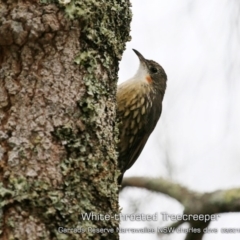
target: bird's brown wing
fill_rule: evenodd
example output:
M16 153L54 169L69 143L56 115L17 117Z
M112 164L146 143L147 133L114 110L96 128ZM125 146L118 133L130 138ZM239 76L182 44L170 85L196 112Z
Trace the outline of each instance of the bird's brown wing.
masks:
M118 103L117 111L117 115L119 122L119 132L120 140L118 145L119 155L119 166L122 173L123 173L132 166L137 159L145 145L152 131L149 131L148 121L147 116L149 116L149 104L146 99L139 95L138 85L133 85L126 83L125 85L123 84L118 88L117 97L117 105Z
M123 176L126 170L128 170L135 162L138 158L142 151L147 141L149 136L145 135L140 140L140 138L135 141L134 145L125 151L121 152L119 152L119 164L121 172L121 174L118 179L118 183L121 184Z
M149 137L149 135L142 135L144 136L139 136L135 141L133 145L134 146L129 149L128 155L125 156L126 160L126 164L127 163L124 167L124 172L128 169L132 167L132 166L138 158L142 151Z

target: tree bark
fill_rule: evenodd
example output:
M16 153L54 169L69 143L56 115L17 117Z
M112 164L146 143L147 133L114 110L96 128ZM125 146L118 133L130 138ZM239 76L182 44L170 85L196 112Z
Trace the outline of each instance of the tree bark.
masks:
M1 239L107 239L118 239L117 231L111 234L88 232L88 228L99 228L115 229L119 223L118 217L103 221L95 218L83 221L82 214L91 213L113 216L119 212L117 177L118 177L116 148L117 128L115 124L115 98L118 67L118 63L129 37L131 15L129 1L102 1L76 0L64 5L56 4L41 4L36 1L0 1L0 176L1 180L0 193L1 218L0 223ZM79 230L76 235L70 228ZM63 227L65 232L58 230Z

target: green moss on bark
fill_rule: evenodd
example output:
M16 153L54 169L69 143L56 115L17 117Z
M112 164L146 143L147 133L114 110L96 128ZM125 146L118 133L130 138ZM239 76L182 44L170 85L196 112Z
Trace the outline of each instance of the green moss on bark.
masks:
M114 228L118 226L118 220L113 218L108 221L82 221L81 213L114 214L118 213L118 189L116 181L118 175L116 145L118 131L115 122L115 100L117 81L118 64L129 37L131 16L129 1L106 1L78 0L72 1L68 4L59 1L56 8L56 1L42 0L43 5L22 1L22 8L11 5L5 12L4 18L13 23L4 23L9 33L1 43L4 47L9 44L16 59L15 63L20 63L24 66L12 65L13 57L9 51L7 68L3 75L10 73L20 90L12 93L17 102L9 102L7 108L14 112L20 128L26 129L26 133L15 128L15 119L4 118L8 124L9 132L14 132L14 136L2 137L5 142L3 146L4 164L4 170L2 176L3 182L0 186L0 204L1 210L7 213L4 217L4 224L0 219L0 225L9 226L13 234L9 239L18 238L23 221L31 229L40 229L38 235L39 239L106 239L106 235L102 234L83 235L73 234L66 235L58 232L57 227L62 226L67 228L82 227ZM24 104L19 107L15 107L16 103L23 101L27 102L26 106L31 106L29 116L33 116L33 120L29 121L32 125L25 126L24 120L27 114L19 116L18 109L24 108ZM22 36L22 41L12 44L14 39L11 34L18 30L18 36ZM62 13L63 8L68 17L73 20L67 22ZM15 29L15 22L21 22L24 27ZM70 54L79 47L79 51L74 52L74 62ZM116 234L107 237L107 239L117 239ZM76 86L76 92L68 88ZM74 40L80 35L79 42ZM29 112L27 108L22 112Z
M65 177L65 192L69 199L75 199L75 204L70 204L68 208L61 209L61 214L72 212L71 217L84 228L93 227L101 227L114 228L118 226L118 221L115 219L105 222L93 221L78 221L79 213L88 213L93 212L104 215L107 213L111 215L118 213L118 191L116 181L119 174L117 170L117 163L116 144L118 136L118 130L115 124L115 99L117 83L118 64L124 50L126 42L130 39L129 35L131 18L130 5L129 1L110 1L76 0L64 6L67 15L72 19L79 19L81 23L81 38L80 36L81 48L79 53L74 62L79 65L83 74L83 80L85 84L86 92L83 98L78 100L78 104L80 111L80 126L77 130L70 126L66 126L58 130L58 134L65 143L68 153L68 157L62 162L61 167L62 172ZM91 239L105 239L106 235L98 236L93 235ZM102 203L108 201L110 205ZM72 196L73 192L77 195ZM113 240L117 237L112 236ZM109 235L107 239L111 239Z

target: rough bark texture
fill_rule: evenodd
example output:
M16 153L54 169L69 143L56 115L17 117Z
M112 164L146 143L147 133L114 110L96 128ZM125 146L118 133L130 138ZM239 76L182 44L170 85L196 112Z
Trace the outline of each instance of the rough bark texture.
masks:
M114 228L118 226L118 220L113 218L108 221L82 221L81 213L114 214L118 213L118 188L116 182L118 176L116 147L117 131L115 124L115 99L118 65L118 61L129 38L129 28L131 17L129 1L105 1L77 0L66 5L42 4L37 1L7 1L0 0L0 176L1 180L0 191L0 223L1 239L106 239L106 233L99 234L88 232L77 234L71 233L63 234L58 231L59 226L67 228L86 228L90 227L107 228ZM118 239L117 232L108 236L107 239Z

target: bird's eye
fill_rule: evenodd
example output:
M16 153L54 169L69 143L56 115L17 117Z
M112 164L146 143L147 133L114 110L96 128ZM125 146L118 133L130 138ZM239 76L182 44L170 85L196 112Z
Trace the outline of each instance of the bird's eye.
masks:
M157 68L153 67L150 67L150 68L151 73L157 73L158 72Z

